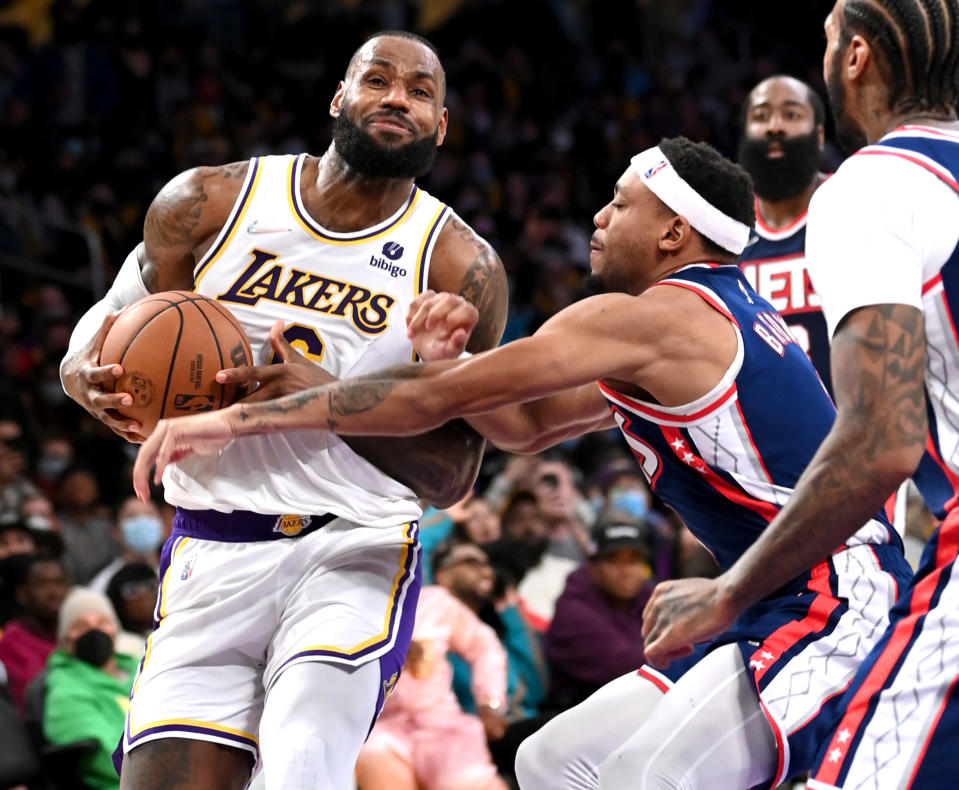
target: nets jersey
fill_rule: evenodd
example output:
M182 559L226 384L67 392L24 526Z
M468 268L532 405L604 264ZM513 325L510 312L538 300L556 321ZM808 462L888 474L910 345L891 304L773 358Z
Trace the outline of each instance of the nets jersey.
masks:
M929 430L925 452L913 480L931 510L940 518L944 517L959 489L959 388L956 384L959 373L959 329L955 320L959 312L959 245L945 261L926 262L923 271L922 301L927 347L925 386ZM907 126L897 130L880 141L857 152L857 156L897 156L922 167L959 193L959 134L937 129Z
M285 337L301 352L340 379L412 360L414 352L406 336L405 315L411 300L426 287L433 245L451 210L415 185L397 213L375 226L351 233L327 231L309 215L301 199L301 181L306 155L251 158L243 187L226 224L195 270L196 291L220 301L239 319L249 337L256 365L270 363L269 329L278 319L283 321ZM420 511L414 493L351 451L339 437L321 431L300 431L240 438L216 457L191 457L170 468L163 481L167 498L172 504L191 509L246 510L261 513L330 513L373 526L418 518Z
M653 287L680 287L692 290L732 322L738 341L738 354L720 382L707 394L693 403L669 408L632 398L600 383L615 418L653 490L672 508L725 569L730 567L775 516L788 499L798 479L833 424L835 409L812 365L781 316L750 287L738 267L696 263L678 271ZM902 543L883 514L876 514L849 539L845 545Z
M830 393L831 386L829 338L820 300L814 289L806 267L805 242L807 215L806 211L789 225L780 229L771 228L763 221L757 201L756 210L756 224L749 241L740 258L740 267L750 285L782 315L801 347L805 350Z

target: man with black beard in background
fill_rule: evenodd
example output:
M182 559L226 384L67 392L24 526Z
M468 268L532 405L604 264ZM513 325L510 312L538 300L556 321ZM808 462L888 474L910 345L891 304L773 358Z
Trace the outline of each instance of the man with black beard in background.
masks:
M752 178L756 195L756 222L754 231L740 259L740 267L750 284L782 314L794 335L813 363L826 386L830 388L829 343L819 298L812 287L805 263L805 241L807 210L812 195L828 176L819 171L824 141L824 104L816 92L804 82L789 76L772 76L755 85L744 103L742 115L743 131L738 154L739 162Z

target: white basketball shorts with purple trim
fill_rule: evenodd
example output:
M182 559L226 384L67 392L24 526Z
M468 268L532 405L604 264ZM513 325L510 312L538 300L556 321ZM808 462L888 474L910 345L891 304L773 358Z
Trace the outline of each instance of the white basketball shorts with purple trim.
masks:
M402 667L410 639L420 584L420 566L416 522L387 527L367 527L336 518L300 516L264 516L249 513L213 514L209 511L178 511L172 536L164 547L154 632L148 640L133 688L122 746L124 752L145 741L166 737L184 737L212 741L258 752L257 734L266 692L283 668L304 661L322 661L357 666L377 659L381 663L382 689L391 689ZM267 540L251 540L251 536L263 537L265 520L278 525ZM322 708L322 689L303 690L315 697ZM233 532L234 541L208 538ZM307 528L297 529L298 517Z

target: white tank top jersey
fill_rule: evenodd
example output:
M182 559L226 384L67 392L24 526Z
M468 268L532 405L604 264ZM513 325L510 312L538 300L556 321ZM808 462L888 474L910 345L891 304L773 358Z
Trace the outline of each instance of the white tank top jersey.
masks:
M253 157L237 202L217 239L195 268L196 292L220 300L245 327L257 365L269 364L272 353L268 332L277 320L285 322L284 334L292 345L339 379L414 360L415 354L406 336L405 316L410 302L427 286L431 254L439 232L451 213L448 207L416 186L398 211L383 222L358 232L342 233L326 230L308 215L301 198L300 181L306 155ZM163 481L168 502L188 509L243 510L269 514L332 514L370 526L384 526L420 517L416 494L353 452L337 436L318 430L240 437L217 457L192 456L168 468Z

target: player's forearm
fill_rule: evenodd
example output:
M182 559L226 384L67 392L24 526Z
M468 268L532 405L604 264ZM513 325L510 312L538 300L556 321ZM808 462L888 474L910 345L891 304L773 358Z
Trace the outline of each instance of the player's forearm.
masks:
M763 597L828 555L878 510L900 482L914 472L922 456L928 431L923 377L925 369L925 339L921 312L905 305L881 305L859 309L846 318L832 343L832 370L838 410L836 422L799 481L790 500L757 541L721 579L728 598L742 608Z
M866 432L837 423L798 483L788 503L760 537L721 579L726 594L740 611L776 590L829 555L870 518L874 517L890 494L915 468L921 456L921 447L902 453L871 460L863 450L873 437Z
M92 339L108 316L143 297L148 296L150 292L142 281L138 256L139 244L126 258L109 290L101 300L89 308L76 325L71 335L67 352L61 364L61 379L63 379L64 367L71 358Z
M318 429L350 436L411 436L424 433L440 426L456 415L456 404L445 397L435 384L435 379L442 371L457 361L398 366L371 376L341 381L301 391L281 398L256 403L238 404L237 435L268 433L299 429Z
M485 446L485 439L462 420L453 420L438 428L416 436L400 437L347 436L343 438L352 449L388 475L412 489L418 496L439 508L449 507L464 497L471 489L477 477Z

